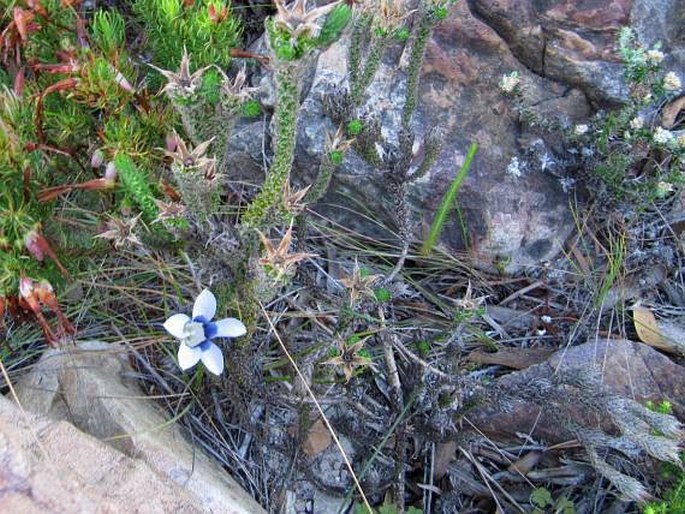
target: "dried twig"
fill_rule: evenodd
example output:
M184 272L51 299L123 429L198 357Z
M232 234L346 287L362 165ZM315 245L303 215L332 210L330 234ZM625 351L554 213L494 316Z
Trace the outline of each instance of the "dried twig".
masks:
M367 498L348 457L336 433L316 397L306 381L297 364L283 342L272 321L261 302L259 302L259 306L273 333L287 358L295 370L319 412L322 420L331 434L334 441L339 450L344 461L359 492L365 507L367 508L369 512L374 512Z

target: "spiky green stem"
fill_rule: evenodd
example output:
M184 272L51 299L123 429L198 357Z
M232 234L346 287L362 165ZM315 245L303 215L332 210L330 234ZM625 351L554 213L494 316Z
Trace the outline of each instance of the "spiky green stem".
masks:
M443 133L438 129L433 128L425 135L423 145L425 149L425 155L419 167L412 173L407 176L407 181L411 182L424 177L436 161L443 144Z
M380 121L378 117L374 115L370 115L363 118L363 128L360 134L357 135L353 146L356 152L361 156L370 164L377 167L381 165L382 161L376 148L376 143L381 142L382 140Z
M118 173L125 190L130 196L140 209L143 214L146 221L150 222L156 218L158 211L154 201L154 196L149 184L149 179L144 172L137 167L131 157L125 154L120 154L115 157L114 162Z
M369 51L366 57L366 63L362 69L357 71L355 76L356 80L353 80L351 75L350 90L350 98L353 105L359 106L363 94L371 83L380 65L382 54L387 45L389 37L385 34L381 35L373 34L372 37Z
M240 113L241 103L236 96L226 91L220 91L218 102L200 95L196 95L191 98L172 97L172 104L180 116L184 128L194 145L198 145L210 139L215 138L209 150L219 157L223 155L231 129Z
M363 14L356 18L353 24L348 51L348 67L350 84L358 84L361 67L361 48L368 38L372 20L371 16L367 14Z
M218 159L218 168L221 173L225 173L227 171L229 159L229 152L227 152L227 144L228 140L236 121L240 115L242 105L238 98L232 95L224 94L220 106L218 109L217 120L217 125L214 133L215 137L211 147Z
M337 167L336 165L332 163L330 158L328 155L324 155L320 164L318 173L316 178L310 189L304 199L306 204L314 203L320 200L327 192L334 172Z
M243 216L243 221L245 225L252 228L263 229L268 223L269 216L284 209L282 194L283 189L288 180L294 157L297 129L300 87L299 70L301 63L295 62L279 62L275 71L275 76L277 95L277 102L274 115L275 125L275 132L274 136L276 143L273 160L265 181L259 193L252 202Z
M402 124L404 128L409 128L410 121L418 103L418 93L420 72L424 58L426 46L432 30L437 22L437 20L432 11L421 2L419 25L411 50L408 69L406 101L404 107L402 115Z
M207 105L200 101L186 102L182 102L172 98L172 104L175 110L179 113L184 130L190 138L195 146L205 141L203 138L205 130L202 127L204 121L213 113L207 109Z
M216 179L207 179L204 175L202 170L197 168L188 168L181 165L174 165L172 168L172 174L180 193L184 204L187 208L189 212L198 217L199 220L203 220L215 212L217 201L217 194L216 189L218 184Z

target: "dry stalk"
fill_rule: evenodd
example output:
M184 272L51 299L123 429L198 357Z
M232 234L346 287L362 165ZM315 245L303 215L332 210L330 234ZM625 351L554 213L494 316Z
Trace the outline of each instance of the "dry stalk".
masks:
M434 367L416 355L407 348L398 338L393 338L393 344L403 355L421 366L426 370L450 382L454 381L454 377Z
M394 355L393 341L398 339L395 334L388 331L386 324L385 316L382 307L378 307L378 313L381 324L381 339L383 343L384 357L388 373L389 380L394 392L393 399L397 408L401 410L403 408L404 402L401 383L397 366Z
M475 459L471 453L461 448L459 449L465 457L475 466L483 481L489 490L492 497L498 508L498 512L506 512L506 511L501 504L490 484L493 483L500 492L510 503L513 506L521 513L525 513L526 511L521 505L517 503L515 499L505 491L503 487L497 482L482 464Z
M260 300L259 306L273 333L287 358L295 370L311 398L339 450L344 461L359 492L365 506L369 512L374 512L355 473L350 461L336 433L317 399L292 356L283 342L265 308Z

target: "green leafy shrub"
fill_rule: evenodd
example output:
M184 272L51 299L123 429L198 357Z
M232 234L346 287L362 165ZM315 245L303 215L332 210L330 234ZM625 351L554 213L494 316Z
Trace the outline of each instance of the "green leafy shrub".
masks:
M241 29L238 20L232 15L230 3L222 0L202 0L193 2L189 5L181 0L134 0L133 9L143 25L149 37L149 43L154 55L154 62L164 69L176 69L185 49L192 56L193 64L199 69L206 66L215 65L225 69L230 65L231 59L230 49L240 45L241 37Z
M592 168L602 190L614 199L627 201L639 205L644 205L665 196L677 186L682 184L685 167L685 137L677 137L670 129L659 124L657 114L660 107L675 97L680 87L680 80L673 72L663 73L660 68L663 57L658 45L650 49L644 48L636 39L632 30L625 28L620 31L618 53L622 60L629 91L628 101L616 112L602 113L590 125L577 125L570 136L575 142L585 165Z

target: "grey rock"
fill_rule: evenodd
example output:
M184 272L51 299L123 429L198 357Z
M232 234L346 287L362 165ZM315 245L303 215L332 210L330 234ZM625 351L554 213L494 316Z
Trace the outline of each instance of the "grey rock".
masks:
M176 512L197 513L207 512L196 498L168 477L159 474L142 460L128 457L64 421L56 421L28 411L4 397L0 397L0 481L0 511L7 513L123 513L127 512L150 513Z
M633 0L630 18L630 24L636 31L642 43L650 47L658 43L662 45L662 51L667 55L663 67L677 69L685 72L685 0Z
M414 221L413 238L420 243L426 237L438 205L464 159L470 142L477 142L480 149L456 199L461 215L450 215L439 242L447 252L470 255L474 265L483 269L503 269L513 273L555 257L574 228L568 193L575 180L567 166L562 130L587 121L595 108L619 105L627 96L622 67L615 53L617 29L632 23L640 40L649 45L661 40L666 55L665 68L685 71L683 35L684 0L616 0L610 3L598 0L545 2L502 0L472 0L452 6L450 17L436 27L422 67L418 109L412 122L418 141L433 127L441 127L446 141L436 164L427 176L408 186L409 208ZM371 166L351 150L335 176L328 195L314 208L344 226L370 236L392 239L395 232L394 205L382 183L382 170ZM320 56L310 85L306 84L299 120L299 137L292 179L300 187L310 183L316 174L327 131L334 132L336 128L324 114L322 99L337 87L345 87L347 39L343 39ZM399 45L391 46L358 114L377 113L382 122L384 139L396 144L406 84L407 51ZM510 102L497 88L501 77L516 70L525 85L532 113L555 128L551 132L519 122ZM251 153L253 160L261 163L263 155ZM246 155L245 143L235 146Z
M506 172L512 160L528 151L533 140L541 141L539 137L520 133L519 125L497 87L501 76L513 70L527 73L492 29L473 17L466 7L457 5L451 17L438 26L428 47L422 71L419 106L413 125L419 141L432 127L439 126L445 135L445 142L437 162L427 175L409 186L410 209L415 223L414 238L418 241L425 239L440 201L463 161L470 142L479 142L479 151L456 200L464 218L450 215L440 243L450 252L468 251L480 268L492 268L497 261L509 262L508 270L514 271L553 257L573 227L566 196L557 177L540 167L532 166L518 177ZM338 222L367 234L389 237L376 224L359 215L360 211L390 230L395 230L392 205L382 185L381 170L372 167L353 152L349 152L341 169L337 172L323 211ZM346 83L346 43L344 39L321 56L311 91L302 105L296 167L307 183L322 151L325 132L337 129L323 115L322 98L335 87ZM367 93L366 103L360 112L379 113L385 139L396 144L406 85L406 57L399 46L392 49ZM530 82L540 114L560 118L558 122L568 125L586 117L591 109L580 92L534 76Z
M516 58L541 76L581 89L596 106L616 106L626 99L627 88L623 78L623 69L615 52L618 29L630 25L636 32L639 40L648 47L659 43L666 54L665 68L685 69L685 4L682 0L616 0L609 2L602 0L590 0L582 2L567 0L548 2L501 0L469 0L470 9L497 32L507 44Z
M263 509L222 469L199 450L188 443L177 425L171 423L131 380L133 372L128 363L126 350L121 346L98 342L86 342L76 347L48 351L16 387L17 396L22 407L26 410L72 426L74 432L81 431L101 441L105 452L113 451L121 463L133 462L142 465L161 480L183 492L198 512L243 514L264 513ZM140 498L155 498L151 494L145 493L146 480L140 480ZM109 467L112 473L123 473L114 463ZM165 512L178 512L187 510L164 509Z
M502 390L518 391L536 383L543 384L552 381L557 374L570 371L595 370L600 374L603 386L611 393L644 404L648 399L657 403L665 399L672 403L674 414L680 419L685 419L685 376L683 368L658 351L645 344L624 340L599 339L556 352L545 362L520 371L509 373L496 381ZM574 436L564 426L564 421L552 405L544 410L529 401L519 401L510 412L504 412L493 405L478 407L468 414L469 421L482 432L498 440L515 439L518 434L529 434L535 438L540 438L549 443L558 443ZM597 419L585 405L577 405L570 414L574 422L584 425L598 426L607 420Z

